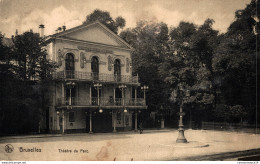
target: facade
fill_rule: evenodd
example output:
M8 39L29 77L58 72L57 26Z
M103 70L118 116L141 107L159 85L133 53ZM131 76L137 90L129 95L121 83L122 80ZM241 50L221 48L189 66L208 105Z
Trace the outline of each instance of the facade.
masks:
M101 23L97 21L91 24L83 25L66 30L64 26L56 34L46 37L48 58L56 62L59 67L52 75L52 81L47 94L49 105L46 114L46 129L53 132L67 133L76 131L85 132L113 132L127 130L137 130L138 122L138 113L142 110L147 109L145 99L141 98L137 98L137 88L141 86L138 80L138 76L133 76L131 66L131 52L133 48ZM40 33L43 34L44 26L40 25L41 30Z

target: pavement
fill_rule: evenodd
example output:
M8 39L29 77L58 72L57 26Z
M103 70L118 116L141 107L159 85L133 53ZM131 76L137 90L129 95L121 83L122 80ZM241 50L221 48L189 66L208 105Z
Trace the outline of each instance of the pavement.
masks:
M260 134L256 134L240 132L217 131L211 130L186 130L185 133L188 143L176 143L176 139L178 136L178 131L175 129L163 129L159 130L144 130L143 135L135 132L99 133L90 134L86 133L68 134L63 135L59 134L45 134L21 136L16 136L0 137L0 160L35 161L104 161L162 161L175 161L228 160L238 160L243 158L241 157L255 156L247 159L256 159L260 158ZM13 149L9 154L4 150L8 147Z

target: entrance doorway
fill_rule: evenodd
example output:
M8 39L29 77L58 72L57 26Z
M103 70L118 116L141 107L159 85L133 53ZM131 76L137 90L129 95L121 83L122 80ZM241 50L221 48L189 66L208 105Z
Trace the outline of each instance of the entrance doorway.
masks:
M109 133L113 131L112 122L112 116L109 112L103 113L95 112L97 113L92 114L92 131L95 133ZM90 117L88 114L86 117L86 132L89 132L90 121Z

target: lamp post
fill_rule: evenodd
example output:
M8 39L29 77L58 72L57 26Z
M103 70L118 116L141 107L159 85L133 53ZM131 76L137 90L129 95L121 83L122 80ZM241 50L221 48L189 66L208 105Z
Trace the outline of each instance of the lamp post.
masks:
M187 140L184 135L184 128L183 121L183 117L185 114L183 111L183 106L184 102L183 100L185 96L189 96L189 90L187 90L184 89L182 84L179 85L179 89L180 97L179 95L180 110L179 114L180 118L179 123L179 127L178 132L179 130L179 135L176 141L176 143L187 143ZM186 91L186 95L184 95L184 92Z
M122 90L123 104L124 109L123 118L123 132L125 129L125 114L127 111L125 107L125 89L128 87L125 85L121 85L118 87Z
M70 105L72 105L72 97L71 93L72 87L73 89L76 84L75 82L70 81L66 83L67 88L71 89L70 90L69 104Z
M94 86L97 90L98 96L98 106L100 106L100 99L99 90L102 86L103 85L99 83L95 83L97 84L94 84Z
M122 90L123 104L124 107L125 105L125 94L124 89L128 88L127 87L126 85L120 85L119 88L120 89Z
M164 109L162 105L161 104L160 109L161 123L161 129L165 128L164 127Z
M144 92L144 101L146 105L146 90L150 89L149 88L149 87L145 85L141 87L141 90L145 91Z

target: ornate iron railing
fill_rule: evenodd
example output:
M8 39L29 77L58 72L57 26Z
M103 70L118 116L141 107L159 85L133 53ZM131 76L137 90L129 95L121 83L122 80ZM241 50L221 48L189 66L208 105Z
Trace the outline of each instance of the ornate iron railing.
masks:
M65 97L63 98L58 98L57 101L57 106L65 106L69 105L76 106L98 106L98 100L100 106L144 106L146 105L144 100L143 98L131 99L127 99L123 101L123 99L121 98L106 98L102 97L98 99L97 97L88 98L78 97Z
M112 82L132 83L138 83L138 77L136 76L125 75L109 74L100 73L90 72L72 71L61 71L59 72L53 72L52 74L52 78L55 79L76 79L94 81Z

